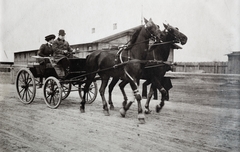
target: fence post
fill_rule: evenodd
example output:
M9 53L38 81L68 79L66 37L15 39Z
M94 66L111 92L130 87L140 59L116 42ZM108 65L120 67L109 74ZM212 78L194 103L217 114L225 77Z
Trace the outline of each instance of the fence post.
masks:
M184 63L184 72L186 72L186 63Z
M12 67L10 67L10 73L11 83L14 84L14 79L15 81L14 76L14 68Z
M218 73L218 66L217 62L214 62L214 73Z

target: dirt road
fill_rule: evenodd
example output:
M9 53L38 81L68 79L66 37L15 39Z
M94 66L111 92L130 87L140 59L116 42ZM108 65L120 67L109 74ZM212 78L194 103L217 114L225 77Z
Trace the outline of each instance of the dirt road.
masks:
M137 115L137 105L136 101L123 119L118 112L121 106L122 98L118 86L113 92L115 108L109 116L104 116L102 109L102 105L99 94L94 103L86 106L86 113L82 114L79 110L79 98L77 92L72 92L68 98L62 102L58 109L53 109L47 108L42 97L42 90L37 90L37 94L33 103L29 105L22 104L17 97L14 85L1 82L0 87L0 152L17 151L84 151L88 152L93 151L109 152L116 151L138 151L142 152L151 151L175 151L239 151L240 147L240 85L204 81L199 79L173 79L173 84L174 88L170 91L170 101L167 101L162 111L159 114L154 111L157 100L152 100L150 106L153 111L150 115L146 115L146 124L138 124ZM131 95L129 87L126 91ZM145 100L142 101L144 106Z

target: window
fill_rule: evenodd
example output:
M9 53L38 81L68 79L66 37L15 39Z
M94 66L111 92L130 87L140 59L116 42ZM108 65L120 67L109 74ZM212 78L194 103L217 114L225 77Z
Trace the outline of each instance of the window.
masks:
M95 28L92 28L92 33L95 33Z
M117 29L117 23L114 23L113 26L113 30Z

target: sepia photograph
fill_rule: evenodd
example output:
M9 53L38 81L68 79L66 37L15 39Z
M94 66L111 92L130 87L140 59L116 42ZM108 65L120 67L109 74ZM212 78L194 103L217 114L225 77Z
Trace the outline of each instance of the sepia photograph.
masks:
M0 152L155 152L239 152L240 148L240 11L240 0L235 0L0 0L0 131Z

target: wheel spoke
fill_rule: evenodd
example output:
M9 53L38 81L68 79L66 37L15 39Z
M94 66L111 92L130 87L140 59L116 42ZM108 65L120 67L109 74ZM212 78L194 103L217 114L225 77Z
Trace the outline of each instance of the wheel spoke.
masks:
M53 94L52 97L52 103L55 107L56 103L55 105L55 99Z
M25 89L20 87L21 89L19 92L20 95L24 89L25 91Z
M29 80L28 78L27 84L30 84L32 81L31 77Z
M90 93L88 93L89 99L92 99L92 97Z
M25 80L24 77L24 73L21 73L20 75L23 81L23 83L25 83L24 80Z
M89 90L89 93L94 94L96 94L94 92L96 91Z
M25 88L23 94L22 99L24 99L25 93L26 91Z
M51 104L53 96L51 95L50 97L49 104Z
M24 92L26 93L25 98L26 100L24 101L28 101L27 98L27 90Z
M28 89L31 94L33 94L32 90L30 89Z
M31 92L29 88L28 93L29 99L31 99Z
M49 98L50 94L47 96L46 95L47 100Z
M19 84L24 84L24 83L23 79L19 77L19 82L18 80ZM22 76L22 75L21 74L21 76Z
M25 71L23 73L24 77L24 81L26 84L26 72Z

